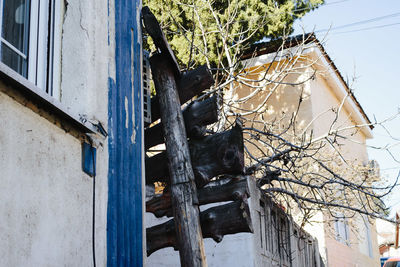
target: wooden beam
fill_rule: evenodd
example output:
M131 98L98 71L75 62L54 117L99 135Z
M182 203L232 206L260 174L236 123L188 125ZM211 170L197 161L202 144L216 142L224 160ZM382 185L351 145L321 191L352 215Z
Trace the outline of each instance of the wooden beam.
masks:
M202 101L195 101L189 104L185 109L183 113L185 124L187 134L189 138L194 139L199 139L204 137L206 133L206 128L205 126L218 121L218 108L216 96L214 96Z
M151 37L155 45L168 59L173 72L176 78L179 78L181 75L180 68L178 64L174 54L156 18L147 6L142 7L142 16L145 28L147 32Z
M180 103L183 104L210 87L214 82L212 75L206 65L203 65L199 67L184 74L177 80L178 86L178 91ZM152 123L160 118L160 113L158 101L158 97L156 96L151 99L151 113Z
M185 103L192 98L205 90L209 88L214 84L214 80L212 75L210 71L206 65L202 65L193 70L187 72L179 79L178 84L179 97L182 104Z
M189 138L199 138L203 137L206 133L206 125L216 122L218 119L218 110L216 97L215 96L202 101L195 101L190 104L183 110L183 114L187 136ZM145 150L156 145L163 143L163 135L161 122L155 125L155 126L145 129Z
M246 178L242 179L232 179L228 178L211 182L206 186L198 190L198 195L199 205L202 205L226 201L232 201L236 200L245 199L249 197L249 191ZM171 195L169 190L164 190L163 194L154 197L146 202L146 212L150 212L154 214L158 218L165 216L170 217L172 216L171 201Z
M191 267L206 266L204 247L202 234L200 224L196 185L194 181L194 176L190 159L190 155L184 126L184 122L180 104L174 75L169 58L163 54L156 54L150 57L150 62L155 88L159 97L159 101L161 113L161 119L165 136L166 152L168 163L171 189L172 207L176 232L176 242L180 255L181 266L186 267Z
M252 233L253 231L249 208L246 200L238 200L227 204L210 208L202 212L200 216L201 220L201 226L204 238L213 238L217 243L222 241L224 235L234 234L244 232ZM147 256L149 256L154 252L162 248L169 247L174 247L175 251L177 248L177 242L175 232L176 225L173 218L165 223L155 226L146 229Z
M190 140L189 142L190 156L197 186L202 187L208 183L211 178L224 174L241 175L244 171L244 152L242 127L240 123L237 123L232 129L224 132L211 135L199 140ZM164 152L150 158L146 159L146 183L150 184L158 181L162 182L169 183L169 178L167 170L167 165L166 153Z
M238 121L232 129L222 133L217 133L206 137L200 140L191 140L189 144L190 154L197 185L201 187L207 184L210 180L212 178L222 174L240 175L244 173L244 157L243 134L241 125Z

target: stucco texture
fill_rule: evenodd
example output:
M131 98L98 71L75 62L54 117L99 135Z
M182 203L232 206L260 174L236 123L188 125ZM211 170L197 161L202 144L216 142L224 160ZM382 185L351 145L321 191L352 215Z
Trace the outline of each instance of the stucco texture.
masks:
M0 266L54 266L62 263L65 266L90 266L91 258L87 256L91 254L91 217L92 207L91 202L92 180L82 172L80 163L81 145L80 141L0 92L0 159L1 179L0 194L1 198L0 207L2 222L0 226L0 240L2 240L0 252Z

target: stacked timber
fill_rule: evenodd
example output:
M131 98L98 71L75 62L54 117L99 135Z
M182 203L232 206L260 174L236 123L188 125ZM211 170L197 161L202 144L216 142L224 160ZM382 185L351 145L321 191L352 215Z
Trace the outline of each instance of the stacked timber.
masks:
M165 247L173 247L179 251L182 266L206 266L204 251L203 238L212 238L219 243L224 235L242 232L253 232L247 200L249 193L246 178L227 178L215 179L228 175L239 177L244 173L244 154L242 125L239 120L231 130L207 135L206 126L218 121L218 107L216 97L210 97L201 101L188 102L183 110L181 106L212 86L214 82L212 75L205 65L183 74L174 55L157 20L148 8L144 7L142 11L143 24L158 50L150 58L151 71L157 95L151 99L151 113L153 124L145 130L145 149L165 143L166 150L146 159L146 184L150 185L161 182L165 185L163 192L146 202L146 211L151 212L158 217L168 216L174 218L164 223L147 229L147 255ZM213 207L200 213L199 205L229 201L229 203ZM161 122L153 123L160 118Z

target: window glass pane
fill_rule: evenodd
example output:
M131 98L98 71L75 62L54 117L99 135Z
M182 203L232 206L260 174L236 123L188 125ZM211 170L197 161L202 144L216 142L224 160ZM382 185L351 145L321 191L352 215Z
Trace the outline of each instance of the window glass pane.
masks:
M25 77L27 77L27 61L3 43L2 42L1 49L1 61L8 66Z
M3 12L2 33L2 37L10 44L15 48L27 56L28 47L29 9L29 0L4 0L3 5Z

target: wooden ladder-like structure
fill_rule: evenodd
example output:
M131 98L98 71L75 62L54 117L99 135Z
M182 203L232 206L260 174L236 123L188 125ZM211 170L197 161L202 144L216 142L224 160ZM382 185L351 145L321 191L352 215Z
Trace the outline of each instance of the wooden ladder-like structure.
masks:
M252 232L252 227L249 208L247 202L249 192L246 178L222 179L210 182L212 178L225 174L238 175L243 174L244 166L243 140L242 125L238 120L235 126L227 131L206 136L205 126L218 121L218 111L215 97L189 103L182 113L181 105L210 87L214 82L211 74L205 65L186 73L182 73L175 57L157 20L147 6L142 9L142 16L145 28L159 51L150 57L152 75L157 95L151 101L152 122L161 118L161 122L145 130L145 148L147 149L165 141L166 151L146 159L146 184L162 182L168 185L163 193L146 202L146 211L154 213L157 217L168 216L174 218L167 222L147 229L147 255L159 249L171 246L179 250L181 265L187 267L207 266L202 237L212 238L219 243L224 235L242 232ZM210 208L202 212L199 211L199 205L221 202L233 201L227 204Z

